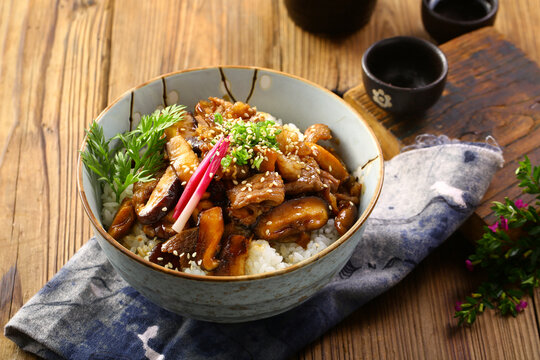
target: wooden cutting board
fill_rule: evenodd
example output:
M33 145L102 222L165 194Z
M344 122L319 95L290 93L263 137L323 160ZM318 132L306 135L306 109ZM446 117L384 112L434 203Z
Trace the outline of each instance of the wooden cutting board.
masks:
M350 90L343 97L366 119L377 135L382 147L385 159L389 159L399 153L401 147L414 143L416 136L425 133L447 136L466 141L483 141L491 134L502 148L505 161L504 167L497 172L482 202L468 222L460 229L473 240L478 239L483 231L483 224L491 224L496 220L491 208L491 201L503 201L505 196L515 200L519 197L528 202L533 200L533 196L521 194L514 172L526 154L534 164L540 164L540 71L537 64L527 58L522 51L505 39L493 27L487 27L452 40L440 46L447 57L449 65L447 84L440 100L424 114L419 116L394 116L377 107L366 94L362 84Z

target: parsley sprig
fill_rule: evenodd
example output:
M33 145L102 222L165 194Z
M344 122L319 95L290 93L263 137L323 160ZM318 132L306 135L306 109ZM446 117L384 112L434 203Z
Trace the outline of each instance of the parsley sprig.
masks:
M540 221L539 210L533 205L540 206L540 166L532 166L530 161L526 156L524 161L520 162L516 174L524 193L535 195L535 204L526 204L520 199L513 201L505 197L505 203L495 202L492 208L500 220L487 228L482 238L478 241L476 251L466 261L466 267L472 272L476 266L482 269L487 273L488 279L481 284L475 292L465 298L465 302L456 302L455 316L458 320L459 325L465 324L470 325L474 323L478 315L482 313L487 308L499 310L502 315L511 315L515 317L527 307L527 302L522 298L527 294L532 297L533 289L540 285Z
M239 165L244 165L249 164L254 168L259 169L264 158L261 153L255 153L253 149L256 147L262 148L279 149L277 142L276 137L281 131L273 120L265 120L257 122L247 121L240 119L224 120L221 114L217 113L214 116L214 122L220 126L224 134L229 136L230 142L230 149L228 154L222 159L221 163L223 168L229 167L233 162Z
M153 114L142 116L140 123L134 130L118 135L106 140L101 126L94 121L87 132L87 147L81 154L81 158L87 169L93 173L99 182L109 184L116 196L116 201L120 202L120 197L126 188L138 181L145 182L152 180L154 175L164 164L163 151L166 140L163 135L165 129L183 119L185 114L185 107L181 105L172 105L162 110L157 110ZM111 146L117 142L117 146Z

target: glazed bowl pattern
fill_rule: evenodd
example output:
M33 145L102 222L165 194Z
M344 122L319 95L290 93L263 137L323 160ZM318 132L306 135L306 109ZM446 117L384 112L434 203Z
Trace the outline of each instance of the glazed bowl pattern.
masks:
M214 96L236 101L246 102L287 122L293 122L302 130L314 123L327 123L340 143L332 144L340 154L350 170L361 168L363 188L359 218L350 230L330 246L314 256L290 267L276 272L254 275L221 277L192 275L164 268L136 256L107 234L100 220L100 190L79 160L78 186L83 205L90 219L99 243L112 265L129 284L154 303L168 310L193 318L217 322L239 322L264 318L283 312L300 304L329 282L345 264L360 241L363 227L377 200L382 186L383 170L383 161L379 145L373 133L356 112L341 99L324 88L296 77L272 70L252 67L214 67L182 71L161 76L127 92L101 113L97 119L104 130L105 137L109 138L136 125L142 114L152 113L155 109L175 103L185 104L191 110L199 100Z

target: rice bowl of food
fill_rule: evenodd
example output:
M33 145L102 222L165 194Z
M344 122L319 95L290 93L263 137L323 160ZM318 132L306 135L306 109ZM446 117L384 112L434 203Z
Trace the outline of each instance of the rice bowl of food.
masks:
M239 322L268 317L285 311L305 301L340 271L360 241L363 225L376 202L382 186L383 163L380 148L374 134L355 111L336 95L310 82L276 71L252 67L219 67L189 70L165 75L127 92L101 113L89 129L81 150L78 184L82 202L94 228L97 239L113 266L130 285L159 306L188 317L217 322Z

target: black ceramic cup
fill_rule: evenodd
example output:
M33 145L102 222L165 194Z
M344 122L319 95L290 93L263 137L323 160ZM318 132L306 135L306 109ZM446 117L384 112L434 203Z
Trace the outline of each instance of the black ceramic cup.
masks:
M397 114L405 114L422 113L434 104L440 97L444 88L448 71L448 65L445 55L438 47L427 41L419 38L406 36L399 36L382 40L370 46L364 54L362 60L363 83L366 92L377 106L389 112Z
M376 0L285 0L285 5L289 15L294 22L306 31L334 36L346 35L358 30L368 23L376 4Z
M438 43L442 43L458 36L485 26L493 25L499 6L499 0L422 0L421 10L423 23L426 30Z

